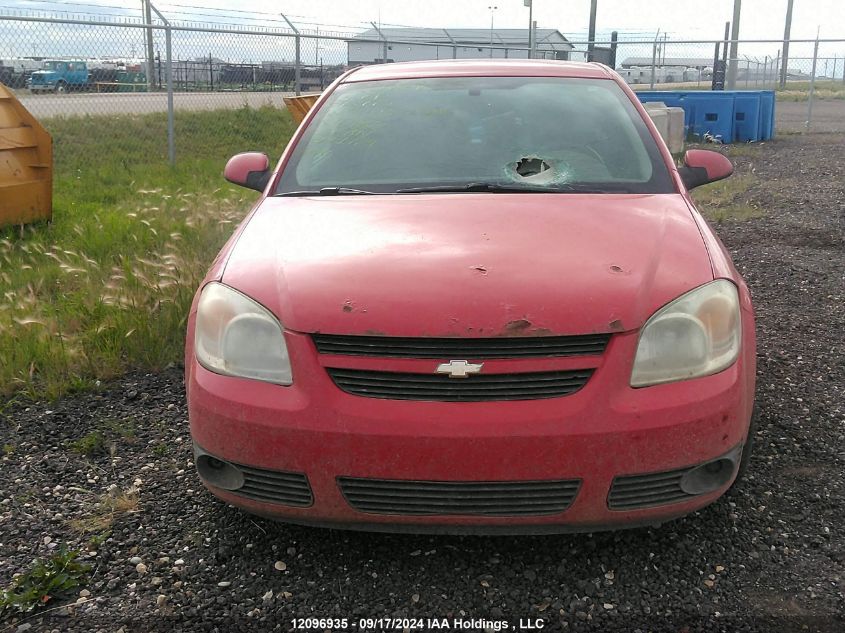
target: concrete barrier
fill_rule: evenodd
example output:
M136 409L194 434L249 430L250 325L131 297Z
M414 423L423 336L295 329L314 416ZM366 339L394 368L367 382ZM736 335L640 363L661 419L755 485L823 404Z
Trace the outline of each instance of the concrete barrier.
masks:
M646 102L644 106L659 132L661 136L673 154L679 154L683 151L685 134L684 121L684 110L679 107L668 107L664 102Z

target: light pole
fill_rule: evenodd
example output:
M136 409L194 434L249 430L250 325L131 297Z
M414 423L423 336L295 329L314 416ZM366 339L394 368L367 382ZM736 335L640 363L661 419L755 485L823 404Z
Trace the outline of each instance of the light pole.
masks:
M493 56L493 48L494 26L494 17L495 11L499 8L496 6L488 6L488 8L491 12L491 16L490 39L490 58L494 57Z
M790 34L792 18L793 0L788 0L786 16L781 67L779 81L780 88L785 88L787 79L789 54Z
M591 5L588 30L588 61L593 61L594 51L595 47L596 31L597 0L591 0Z
M736 82L738 66L738 44L741 8L741 0L734 0L733 19L731 26L731 36L730 49L726 81L726 88L734 91Z
M154 64L154 56L153 33L152 28L148 26L145 31L145 49L147 88L150 92L153 86ZM143 19L147 25L152 24L152 19L151 0L143 0L142 4L143 12Z
M524 6L528 6L529 10L528 37L528 52L527 56L529 59L533 57L533 51L534 47L533 40L533 0L524 0Z

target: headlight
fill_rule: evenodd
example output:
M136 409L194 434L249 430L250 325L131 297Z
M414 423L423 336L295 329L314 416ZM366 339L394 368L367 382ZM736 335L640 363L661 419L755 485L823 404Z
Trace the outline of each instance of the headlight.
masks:
M689 292L657 311L645 324L640 335L631 378L631 386L638 387L688 379L717 373L734 363L739 353L741 338L741 325L737 287L728 280L716 280Z
M222 284L213 282L203 289L198 305L195 332L195 353L198 360L204 367L216 373L265 381L283 385L292 385L291 366L281 326L278 320L265 308L246 296Z

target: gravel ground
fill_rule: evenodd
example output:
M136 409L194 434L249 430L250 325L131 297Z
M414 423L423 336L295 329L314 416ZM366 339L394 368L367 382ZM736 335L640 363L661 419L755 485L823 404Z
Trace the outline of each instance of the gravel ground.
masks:
M811 127L811 133L834 133L841 134L845 133L845 100L817 100L813 104ZM792 133L805 132L809 111L807 101L800 102L776 101L777 128L779 132Z
M248 516L215 500L202 488L193 469L181 376L177 368L156 376L135 375L104 386L100 392L32 406L13 402L1 408L0 441L5 447L0 470L0 584L62 544L81 549L93 569L82 593L57 601L58 608L23 621L6 616L0 631L217 631L221 632L291 630L293 617L348 617L351 630L378 630L377 626L351 626L363 617L426 617L507 620L511 629L539 617L551 631L717 631L840 632L845 630L845 396L844 301L845 247L845 136L789 136L771 143L757 158L742 157L741 170L757 172L758 182L747 196L768 213L764 217L718 227L754 294L759 317L759 427L748 479L734 492L703 511L658 528L599 534L537 537L457 537L366 534L284 526ZM137 508L130 502L111 515L97 509L97 499L133 488L139 490ZM86 458L71 450L71 443L98 428L105 440L103 453ZM74 530L69 522L98 514L105 517L95 540Z

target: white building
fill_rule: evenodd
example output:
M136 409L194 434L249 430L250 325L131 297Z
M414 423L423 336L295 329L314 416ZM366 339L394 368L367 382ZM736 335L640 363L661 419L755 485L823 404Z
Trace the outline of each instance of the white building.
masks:
M386 43L386 61L393 62L444 59L495 58L528 58L528 29L446 29L424 28L383 28L367 30L347 41L349 66L385 62L385 39ZM536 29L535 58L567 60L574 46L556 29Z

